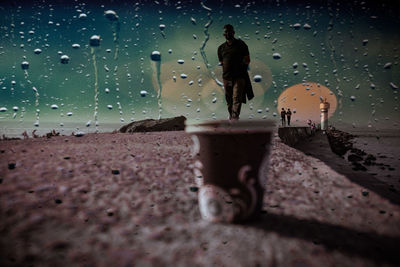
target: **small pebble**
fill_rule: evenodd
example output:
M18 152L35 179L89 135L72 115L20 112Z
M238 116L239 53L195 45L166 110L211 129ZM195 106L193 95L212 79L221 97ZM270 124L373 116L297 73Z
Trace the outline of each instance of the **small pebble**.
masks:
M112 170L112 174L116 175L120 174L120 171L118 170Z
M197 192L198 191L198 187L190 187L190 191L193 192Z
M114 215L114 209L111 208L106 210L107 216L111 216L110 217Z
M8 165L8 169L11 169L9 170L14 169L15 169L16 165L15 163L9 163Z

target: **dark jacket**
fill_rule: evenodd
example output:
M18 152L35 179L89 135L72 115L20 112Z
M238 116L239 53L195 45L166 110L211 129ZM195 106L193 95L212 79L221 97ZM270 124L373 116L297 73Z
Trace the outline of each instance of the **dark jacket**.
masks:
M252 87L251 81L249 76L247 72L247 74L245 78L245 88L242 100L242 103L246 103L246 96L248 100L250 100L254 98L254 93Z

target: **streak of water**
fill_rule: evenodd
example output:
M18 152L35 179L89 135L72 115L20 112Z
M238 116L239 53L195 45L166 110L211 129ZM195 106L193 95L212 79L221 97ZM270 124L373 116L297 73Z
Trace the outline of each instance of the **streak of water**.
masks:
M99 95L98 88L98 71L96 59L96 48L101 45L100 44L100 36L96 35L93 35L90 39L91 52L93 65L94 67L95 79L94 90L95 88L94 102L95 100L94 114L94 118L95 122L96 132L98 132L98 93Z
M199 3L201 4L202 8L208 11L207 17L208 15L209 21L205 24L204 28L205 38L200 48L200 52L202 56L204 63L205 64L207 69L210 73L216 84L222 88L223 88L223 83L217 79L217 78L214 72L211 68L210 64L208 62L204 49L210 37L210 35L208 31L209 28L213 22L212 16L211 15L212 9L206 6L205 6L203 2Z

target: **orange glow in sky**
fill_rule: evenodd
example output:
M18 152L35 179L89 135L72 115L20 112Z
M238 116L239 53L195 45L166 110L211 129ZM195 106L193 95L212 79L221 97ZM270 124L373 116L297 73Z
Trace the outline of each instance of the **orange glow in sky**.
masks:
M292 121L297 123L299 125L305 125L308 119L312 120L313 122L320 123L320 111L319 106L320 102L320 98L326 98L330 104L330 108L328 113L328 117L332 116L336 110L337 106L337 100L335 94L331 90L324 86L317 83L310 82L293 85L282 92L278 99L278 105L277 110L279 115L282 107L286 109L290 108L292 112Z

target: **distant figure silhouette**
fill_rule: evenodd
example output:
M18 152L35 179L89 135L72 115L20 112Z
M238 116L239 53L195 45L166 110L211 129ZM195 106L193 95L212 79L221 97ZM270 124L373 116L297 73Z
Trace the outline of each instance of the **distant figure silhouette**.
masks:
M250 61L250 57L248 47L244 41L234 38L235 31L232 25L228 24L224 26L224 36L226 41L218 47L218 57L223 69L223 81L226 101L227 103L230 120L238 120L240 115L241 108L241 104L246 102L246 96L250 101L254 96L249 76L247 71Z
M290 110L290 108L288 108L288 111L287 109L286 114L288 126L290 126L290 122L292 113Z
M281 113L281 118L282 126L285 127L286 125L286 121L285 116L286 118L286 112L284 108L282 108Z

